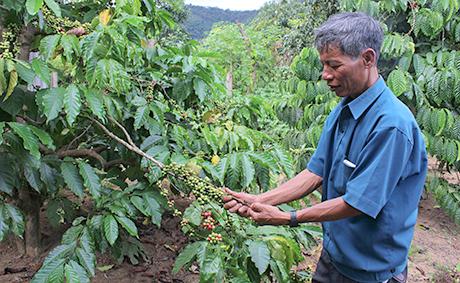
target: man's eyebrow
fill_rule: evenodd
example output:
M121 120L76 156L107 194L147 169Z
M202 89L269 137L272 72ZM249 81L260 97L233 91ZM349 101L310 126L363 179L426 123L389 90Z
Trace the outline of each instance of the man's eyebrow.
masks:
M341 64L341 62L337 60L327 60L323 61L321 60L319 61L323 64L327 63L328 64Z

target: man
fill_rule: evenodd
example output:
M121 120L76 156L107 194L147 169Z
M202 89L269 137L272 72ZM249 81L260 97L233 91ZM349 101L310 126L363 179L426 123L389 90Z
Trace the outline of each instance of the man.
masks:
M383 38L383 32L378 22L364 13L342 13L331 17L315 31L315 44L320 53L320 59L323 65L322 77L334 92L343 99L327 118L318 146L306 169L290 180L271 191L258 195L239 193L227 190L230 196L224 197L225 209L252 218L256 223L295 226L299 222L323 222L323 250L312 282L406 282L408 253L416 222L419 202L423 188L427 169L426 151L422 135L412 114L407 107L394 96L378 73L377 63ZM322 185L322 203L291 213L280 211L275 205L299 199Z

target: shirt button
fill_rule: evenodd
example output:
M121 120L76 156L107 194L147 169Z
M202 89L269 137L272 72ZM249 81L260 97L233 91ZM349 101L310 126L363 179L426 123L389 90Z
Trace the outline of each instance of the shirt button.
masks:
M391 269L390 272L393 273L395 272L395 269Z

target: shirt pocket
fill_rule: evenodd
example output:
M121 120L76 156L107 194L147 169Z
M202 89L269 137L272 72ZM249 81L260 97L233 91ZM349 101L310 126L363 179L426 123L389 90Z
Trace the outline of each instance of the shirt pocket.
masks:
M353 162L347 159L345 159L338 165L337 176L337 181L335 186L337 193L341 196L345 194L346 192L346 185L356 166Z

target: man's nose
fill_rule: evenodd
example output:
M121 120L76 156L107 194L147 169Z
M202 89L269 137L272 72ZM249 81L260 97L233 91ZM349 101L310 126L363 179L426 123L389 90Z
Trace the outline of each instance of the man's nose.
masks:
M322 79L328 81L332 80L333 78L332 74L324 67L322 73Z

